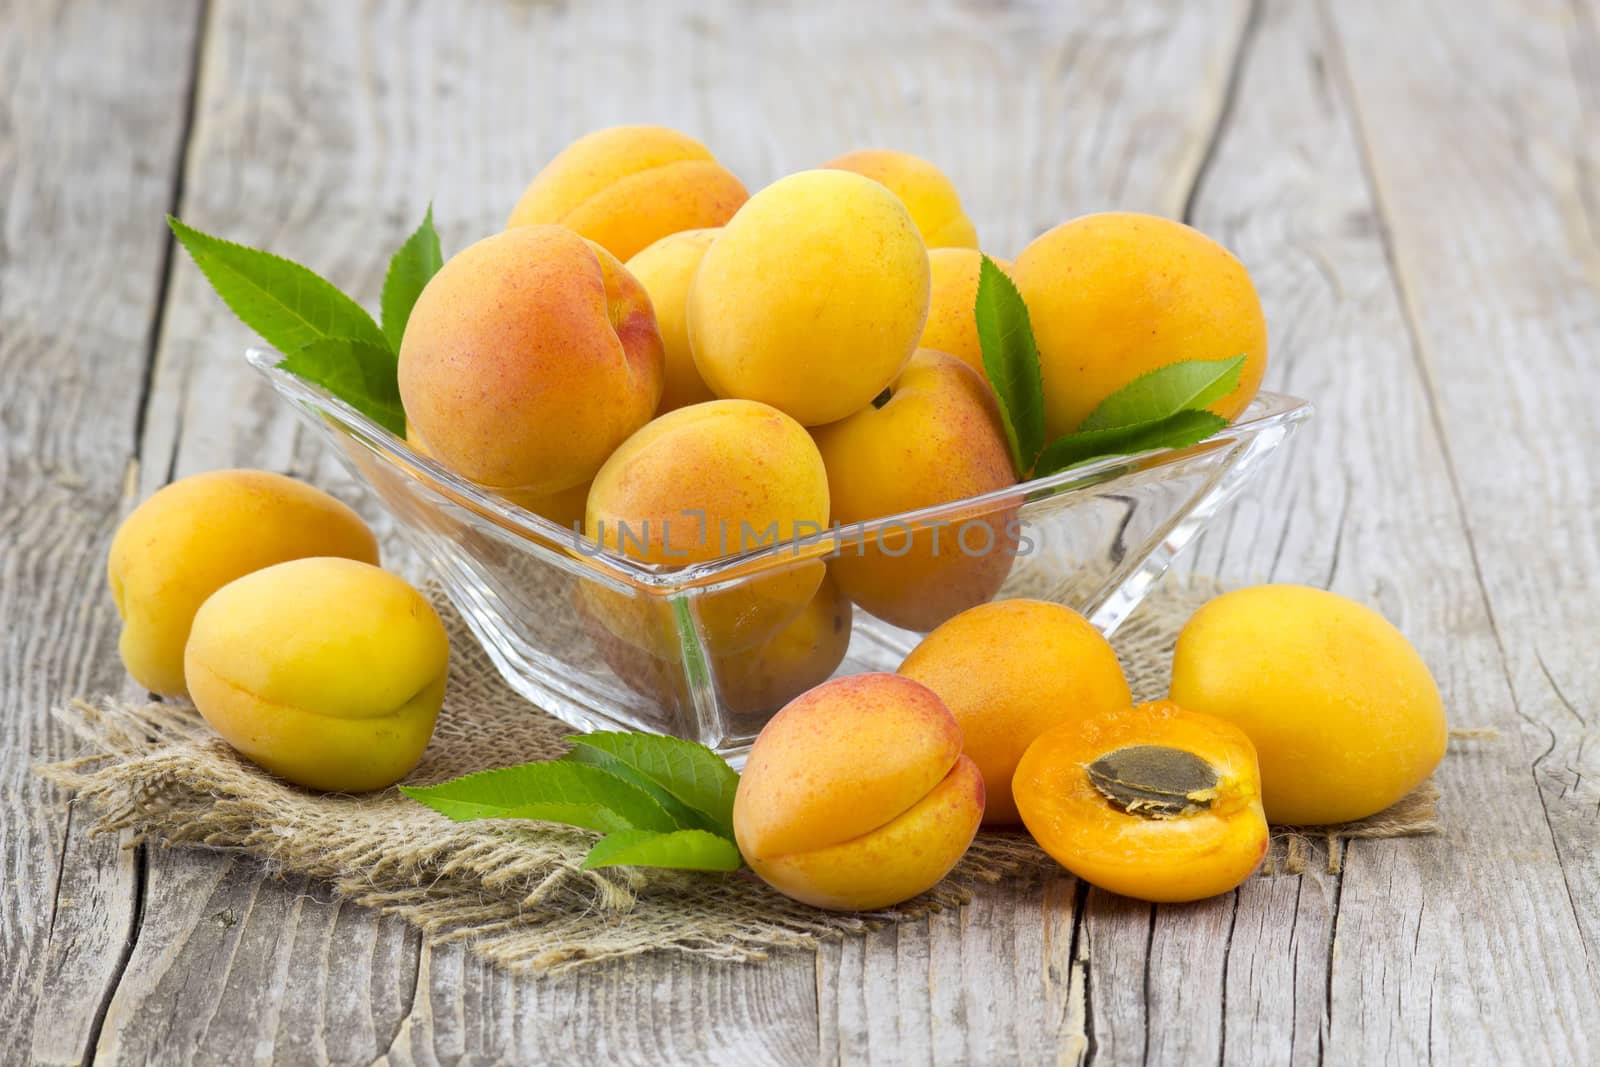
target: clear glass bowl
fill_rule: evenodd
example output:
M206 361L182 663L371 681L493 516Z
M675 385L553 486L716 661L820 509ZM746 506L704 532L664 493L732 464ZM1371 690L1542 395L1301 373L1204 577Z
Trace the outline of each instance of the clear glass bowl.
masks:
M1108 635L1128 616L1182 550L1312 410L1307 402L1263 392L1236 422L1199 445L1100 460L982 496L822 532L800 541L754 547L707 562L669 566L634 563L461 478L318 387L277 368L277 353L251 348L246 357L324 436L347 466L376 492L443 586L510 686L580 730L632 728L698 740L738 763L767 719L791 697L830 676L895 669L925 629L967 607L992 599L1025 595L1076 608ZM872 605L875 615L836 596L841 585Z

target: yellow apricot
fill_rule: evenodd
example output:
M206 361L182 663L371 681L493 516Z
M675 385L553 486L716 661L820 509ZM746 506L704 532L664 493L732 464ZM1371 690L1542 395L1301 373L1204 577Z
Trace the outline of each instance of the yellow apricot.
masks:
M661 414L687 405L717 399L701 378L690 349L687 322L687 303L690 284L706 251L721 232L720 228L685 230L662 238L632 257L626 265L649 295L661 334L665 352L665 385L657 413Z
M1138 376L1170 363L1187 360L1215 361L1247 356L1237 388L1208 409L1230 420L1242 411L1258 390L1267 361L1267 328L1261 305L1249 274L1236 257L1207 235L1171 219L1129 212L1092 214L1059 225L1034 240L1016 259L1012 275L1026 303L1038 347L1044 391L1047 440L1073 431L1102 400Z
M931 289L930 310L919 347L939 350L956 356L981 375L986 375L975 319L975 308L982 252L967 248L930 248ZM997 266L1009 275L1013 268L1007 261L995 260Z
M733 822L740 850L752 870L785 895L817 907L841 910L870 910L896 904L934 886L964 854L980 824L984 802L983 781L972 762L961 754L961 730L940 700L924 686L895 674L862 674L828 681L788 703L763 729L752 748L735 799Z
M962 207L958 192L948 178L933 163L909 153L884 149L865 149L847 153L825 164L824 168L845 170L863 175L884 185L905 205L929 250L945 247L978 248L976 230Z
M959 500L1015 484L1016 478L994 396L985 379L952 355L919 349L883 398L844 419L812 430L827 469L834 522L849 524ZM926 632L961 611L992 599L1010 572L1016 545L1015 506L1002 503L934 525L893 524L854 540L842 537L832 571L846 596L867 611L899 627Z
M124 519L112 540L107 567L109 585L123 626L118 647L126 668L142 687L165 696L181 696L187 691L182 658L196 611L217 589L246 574L277 563L308 556L337 555L376 564L379 558L377 541L358 515L337 499L300 481L267 471L222 470L185 477L157 491Z
M402 580L369 564L320 556L283 563L247 575L218 590L199 610L184 658L193 701L208 723L243 756L295 784L326 791L363 792L393 784L416 765L429 739L442 702L448 657L448 637L430 602Z
M600 129L577 139L549 162L528 185L510 216L508 227L557 223L593 240L624 262L665 235L685 230L721 226L736 212L748 195L740 181L719 164L705 146L693 138L664 126L631 125Z
M928 635L907 657L898 672L928 686L946 703L962 728L965 753L974 760L984 778L988 798L984 825L1010 825L1020 818L1010 785L1019 760L1033 740L1050 728L1128 706L1132 696L1114 650L1099 631L1073 609L1039 600L1010 599L977 606L952 618Z
M904 207L879 183L845 171L817 170L791 175L758 192L727 225L702 260L690 288L687 315L690 344L701 377L717 396L761 401L773 405L808 427L834 421L862 408L891 383L912 354L927 317L929 286L928 255Z
M399 353L398 382L409 425L442 464L491 489L543 497L588 481L611 451L652 416L661 394L664 356L649 299L637 281L605 250L558 226L524 226L483 239L452 257L428 283L413 308Z
M1390 806L1426 780L1442 759L1447 743L1446 717L1438 689L1425 663L1400 631L1375 611L1338 594L1301 585L1266 585L1231 591L1210 601L1181 630L1174 655L1171 696L1182 705L1236 723L1253 742L1259 756L1266 813L1271 822L1304 825L1327 824L1364 818Z

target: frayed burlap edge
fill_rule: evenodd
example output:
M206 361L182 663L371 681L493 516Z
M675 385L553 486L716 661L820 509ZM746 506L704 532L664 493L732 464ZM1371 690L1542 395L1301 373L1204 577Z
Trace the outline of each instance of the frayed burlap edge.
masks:
M958 867L936 889L894 909L853 914L820 911L787 899L744 871L726 875L628 868L580 869L593 834L535 822L450 822L392 790L364 797L314 794L265 775L216 738L186 702L74 701L56 714L82 742L83 755L39 769L45 777L75 792L97 815L94 832L130 831L134 840L239 850L259 858L273 871L323 879L343 898L399 916L433 941L465 941L476 954L510 969L545 972L652 951L674 951L736 962L762 959L775 947L814 947L822 939L863 932L965 903L980 885L1036 877L1055 867L1025 834L982 832ZM455 649L447 704L428 755L407 782L435 782L472 769L558 755L570 728L526 703L505 686L453 611L442 605ZM1437 789L1428 783L1392 808L1359 823L1311 830L1277 828L1262 875L1302 873L1319 851L1336 871L1345 839L1429 834L1438 830ZM1184 619L1216 589L1208 585L1168 585L1123 626L1115 639L1136 696L1147 698L1165 692L1172 642Z

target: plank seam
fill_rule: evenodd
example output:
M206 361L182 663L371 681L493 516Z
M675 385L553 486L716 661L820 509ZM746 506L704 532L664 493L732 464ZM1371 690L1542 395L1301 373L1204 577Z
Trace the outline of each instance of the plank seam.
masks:
M1232 123L1243 73L1258 34L1263 12L1261 0L1250 0L1248 11L1242 25L1215 122L1183 205L1181 219L1188 224L1193 218L1196 205L1214 163L1219 146Z

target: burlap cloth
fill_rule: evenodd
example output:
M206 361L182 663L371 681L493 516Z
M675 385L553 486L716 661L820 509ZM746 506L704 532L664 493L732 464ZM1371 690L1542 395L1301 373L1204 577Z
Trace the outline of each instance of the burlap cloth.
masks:
M548 971L659 949L730 960L760 959L775 946L814 946L820 938L860 932L962 903L977 885L1057 869L1023 834L983 832L951 875L934 890L899 907L868 914L826 913L786 899L746 872L709 874L633 868L579 869L595 835L551 824L501 821L454 823L392 790L363 797L317 794L285 784L250 765L214 736L191 706L182 702L130 703L77 700L56 713L82 741L81 756L39 769L95 808L98 833L131 829L136 840L243 850L277 871L321 878L350 900L400 916L434 940L464 939L478 954L512 969ZM558 756L572 728L535 708L505 684L452 608L438 599L451 636L453 661L445 704L432 743L408 784L429 784L478 769ZM1180 625L1216 588L1167 582L1121 627L1114 640L1137 698L1164 695L1172 645ZM1429 783L1389 810L1360 823L1305 832L1278 827L1261 876L1299 872L1317 856L1336 870L1340 839L1431 833L1437 829L1435 788Z

